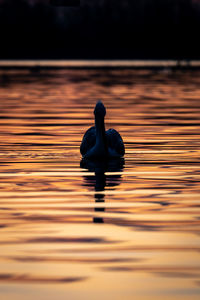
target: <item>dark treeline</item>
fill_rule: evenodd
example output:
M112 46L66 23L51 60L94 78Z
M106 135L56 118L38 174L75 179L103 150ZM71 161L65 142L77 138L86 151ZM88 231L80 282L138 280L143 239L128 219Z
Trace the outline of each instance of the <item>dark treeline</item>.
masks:
M199 32L200 26L200 1L196 0L82 0L80 6L76 7L64 7L52 6L48 0L0 0L0 58L114 58L112 59L121 58L175 58L179 59L186 58L200 58Z

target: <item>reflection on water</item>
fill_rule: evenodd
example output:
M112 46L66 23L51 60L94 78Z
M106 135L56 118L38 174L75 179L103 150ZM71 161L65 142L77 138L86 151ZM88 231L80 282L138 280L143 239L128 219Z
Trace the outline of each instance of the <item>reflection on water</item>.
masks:
M0 293L1 299L75 299L173 299L199 299L200 291L200 201L199 197L200 163L200 71L190 71L162 72L146 70L94 70L43 70L33 73L27 69L17 70L0 70L0 211L1 215L0 222ZM80 161L79 147L83 135L87 128L93 124L93 106L100 97L107 107L106 125L119 131L123 138L126 148L125 161L103 162Z
M121 175L116 175L116 172L119 172L123 170L124 164L124 158L120 158L118 159L113 159L109 161L98 161L94 160L82 159L79 166L85 169L88 169L89 172L93 172L94 174L95 175L90 175L84 176L85 180L88 182L88 186L94 186L94 188L96 192L94 195L94 199L96 203L101 203L106 201L104 200L105 196L104 193L97 193L105 190L106 183L108 184L106 185L113 187L119 184L120 183ZM94 223L104 223L103 218L94 217L93 220ZM98 207L98 206L93 209L96 211L105 211L105 207ZM110 172L112 174L108 176L104 173L106 172Z

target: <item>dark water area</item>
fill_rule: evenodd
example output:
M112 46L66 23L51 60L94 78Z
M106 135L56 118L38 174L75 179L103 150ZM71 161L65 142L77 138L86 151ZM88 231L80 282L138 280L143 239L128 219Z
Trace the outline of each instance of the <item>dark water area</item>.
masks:
M0 70L0 254L0 295L2 300L62 299L169 299L199 299L200 293L200 142L200 71L140 70L67 69L59 70L9 70ZM118 163L103 163L82 162L79 149L83 134L87 128L93 125L93 108L98 99L102 100L107 108L106 127L118 130L122 136L126 147L125 158Z

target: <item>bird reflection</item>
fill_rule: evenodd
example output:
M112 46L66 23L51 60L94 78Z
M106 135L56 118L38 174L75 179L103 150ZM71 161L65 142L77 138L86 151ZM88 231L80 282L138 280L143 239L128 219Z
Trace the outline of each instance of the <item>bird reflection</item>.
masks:
M118 172L123 171L124 165L125 162L123 158L110 160L108 161L102 160L104 161L93 161L86 159L83 158L80 163L80 167L84 169L86 169L90 172L94 172L96 174L94 175L88 176L84 176L85 181L84 185L90 187L92 186L96 192L94 196L95 203L100 203L105 202L105 194L103 193L97 193L104 191L106 186L111 187L113 187L119 185L121 180L121 175L117 174L114 174L114 172ZM104 223L104 222L103 218L98 217L94 217L93 220L94 223ZM103 212L105 211L105 207L95 207L94 211L99 212ZM105 174L107 172L113 172L113 174L109 175Z

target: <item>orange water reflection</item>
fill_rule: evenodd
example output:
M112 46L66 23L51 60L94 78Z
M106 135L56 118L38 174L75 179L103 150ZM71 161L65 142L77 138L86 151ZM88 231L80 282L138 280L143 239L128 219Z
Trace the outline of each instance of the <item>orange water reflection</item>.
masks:
M200 158L200 71L189 71L163 72L144 70L42 70L35 74L28 70L0 70L0 162L1 166L0 177L1 212L0 225L0 295L2 299L84 299L164 299L200 299L200 208L199 188L200 174L199 168ZM79 148L83 133L93 122L93 106L100 97L107 107L107 127L113 127L119 131L123 137L126 148L125 162L112 166L95 166L81 163Z

